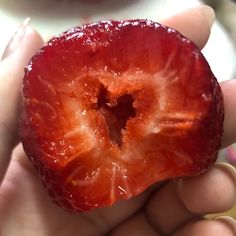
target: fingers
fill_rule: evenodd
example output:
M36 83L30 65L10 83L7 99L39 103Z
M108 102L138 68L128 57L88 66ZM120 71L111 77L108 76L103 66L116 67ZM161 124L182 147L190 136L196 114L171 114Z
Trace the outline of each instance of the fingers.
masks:
M163 24L175 29L194 42L201 49L203 48L207 41L209 37L212 24L213 24L215 17L215 15L213 9L208 6L200 6L195 8L189 9L168 19L162 21Z
M206 213L217 213L228 210L234 205L236 197L236 175L235 171L231 166L223 164L217 164L204 174L203 175L192 178L170 182L156 193L151 199L146 209L146 214L153 226L163 233L168 235L173 233L178 228L182 225L191 220L201 218L202 215Z
M236 200L236 172L234 168L227 164L217 164L203 175L193 178L178 181L177 186L177 191L180 198L184 204L187 209L191 212L196 214L211 213L222 212L230 209L234 204Z
M232 219L231 223L220 220L207 220L195 221L187 224L182 227L174 234L172 235L177 236L197 236L201 235L208 236L235 236L236 232L235 227L236 222Z
M140 213L131 218L122 224L113 231L112 232L110 235L113 236L135 235L136 236L147 236L145 235L152 236L162 236L159 234L153 229L147 220L145 216L145 215Z
M97 225L103 225L102 227L106 233L110 231L115 227L128 219L138 211L147 199L149 195L147 191L142 194L138 196L134 197L129 200L123 201L121 201L110 207L95 210L91 212L85 213L86 216L93 218Z
M196 216L194 214L187 210L177 193L174 183L171 180L170 182L163 187L163 188L156 192L156 194L152 197L147 205L146 210L146 214L148 219L150 223L154 228L160 232L165 235L170 235L181 225Z
M17 31L9 43L5 51L1 62L0 63L0 115L1 113L0 120L0 184L4 174L9 161L10 154L17 138L17 124L18 120L19 98L21 83L24 72L24 68L28 62L30 58L35 52L42 44L42 40L40 36L29 26L24 24Z
M236 141L236 98L235 94L236 90L236 79L227 81L221 83L221 88L223 93L224 99L225 118L224 121L224 132L222 142L222 146L224 147L229 145Z

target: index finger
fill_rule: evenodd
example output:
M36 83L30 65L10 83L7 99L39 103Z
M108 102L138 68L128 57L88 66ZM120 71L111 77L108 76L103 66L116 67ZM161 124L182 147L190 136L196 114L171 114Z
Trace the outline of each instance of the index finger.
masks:
M178 31L186 37L190 39L192 41L201 49L204 47L210 35L210 33L211 27L215 19L215 15L214 11L211 7L204 5L202 6L201 6L186 10L180 14L175 15L169 18L162 21L161 23L165 25Z

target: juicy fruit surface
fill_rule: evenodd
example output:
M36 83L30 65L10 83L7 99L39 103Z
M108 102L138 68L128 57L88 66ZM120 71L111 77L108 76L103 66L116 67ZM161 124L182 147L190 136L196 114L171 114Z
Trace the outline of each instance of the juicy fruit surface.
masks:
M131 21L106 21L74 28L52 39L34 56L27 67L23 85L23 94L24 100L21 127L21 136L25 151L40 173L43 182L54 201L60 206L77 211L83 211L112 204L119 199L127 199L140 193L155 182L178 177L190 176L203 173L216 159L222 133L223 109L221 90L204 57L194 44L174 30L150 21L140 20Z

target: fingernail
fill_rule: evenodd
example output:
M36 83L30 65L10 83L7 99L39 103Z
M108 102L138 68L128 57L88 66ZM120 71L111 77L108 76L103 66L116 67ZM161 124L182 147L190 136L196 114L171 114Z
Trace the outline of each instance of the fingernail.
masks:
M202 13L206 19L206 20L210 27L212 26L215 20L215 14L214 10L210 7L206 5L205 5L201 7L202 9L201 8Z
M236 234L236 222L232 217L226 216L219 216L221 217L216 217L215 220L220 221L227 224L232 230L235 236Z
M28 28L30 22L30 18L28 18L24 20L24 21L16 31L8 43L3 53L1 60L2 60L8 57L9 56L20 47L20 45L24 39L27 34Z
M231 165L227 163L223 162L224 163L216 163L215 166L220 169L225 171L231 178L235 184L236 187L236 169Z

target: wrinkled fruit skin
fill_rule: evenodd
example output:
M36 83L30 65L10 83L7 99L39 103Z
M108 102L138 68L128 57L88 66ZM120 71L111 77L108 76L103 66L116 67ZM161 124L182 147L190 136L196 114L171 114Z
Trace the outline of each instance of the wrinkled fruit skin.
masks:
M108 21L91 24L72 29L50 40L31 60L27 68L23 83L23 109L21 123L21 136L24 149L38 171L53 201L65 208L76 211L85 211L110 205L120 199L127 199L140 193L155 182L174 178L199 175L215 162L222 134L223 118L223 106L221 90L203 55L193 43L175 31L157 23L143 20L133 20L131 21Z

